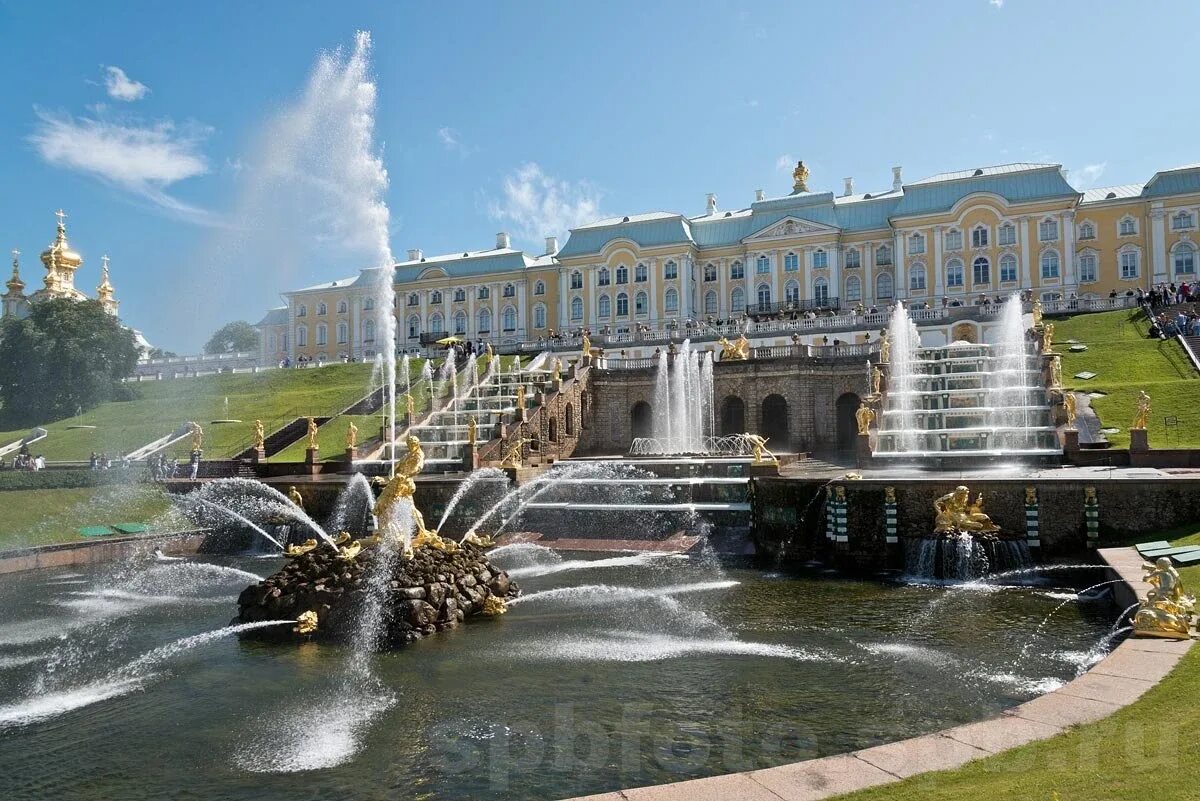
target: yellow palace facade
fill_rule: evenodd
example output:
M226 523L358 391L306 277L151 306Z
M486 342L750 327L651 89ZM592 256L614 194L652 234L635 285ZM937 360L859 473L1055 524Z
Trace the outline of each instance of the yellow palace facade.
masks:
M710 194L703 215L656 212L607 219L572 229L561 249L553 236L538 256L511 247L508 234L498 233L495 248L429 257L414 249L393 270L397 348L406 349L451 334L503 344L538 340L580 328L626 334L643 325L658 330L692 320L724 320L887 305L966 305L1024 290L1046 301L1105 297L1159 284L1195 280L1200 254L1200 164L1160 171L1145 183L1077 191L1058 164L1018 163L943 173L906 184L897 166L889 189L858 194L848 178L841 193L809 190L809 172L801 162L794 171L792 193L768 199L760 189L747 207L724 211ZM270 311L262 321L263 359L373 357L382 342L377 270L364 270L359 276L284 293L285 305Z

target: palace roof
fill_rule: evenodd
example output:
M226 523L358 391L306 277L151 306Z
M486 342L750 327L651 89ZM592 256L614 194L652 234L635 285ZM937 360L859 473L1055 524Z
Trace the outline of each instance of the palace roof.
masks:
M1143 197L1158 197L1181 194L1200 193L1200 163L1187 165L1169 170L1157 172L1146 185L1142 193Z

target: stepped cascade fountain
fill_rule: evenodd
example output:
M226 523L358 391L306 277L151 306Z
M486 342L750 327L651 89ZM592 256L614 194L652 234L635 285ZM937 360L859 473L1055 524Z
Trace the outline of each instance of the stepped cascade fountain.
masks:
M650 437L640 437L631 452L640 455L700 454L715 453L719 445L714 433L713 364L712 352L702 348L694 349L689 340L685 340L677 351L659 353L656 365Z
M1021 457L1051 457L1061 455L1049 395L1043 379L1041 360L1028 338L1019 300L1015 295L1006 302L996 344L953 343L936 347L922 347L917 330L902 305L897 304L889 326L890 360L873 456L883 459L915 461L932 458Z

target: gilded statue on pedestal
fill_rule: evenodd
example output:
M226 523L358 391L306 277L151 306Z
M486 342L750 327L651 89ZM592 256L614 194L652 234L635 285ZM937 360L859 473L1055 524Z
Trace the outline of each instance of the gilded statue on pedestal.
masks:
M1144 390L1140 390L1138 397L1134 420L1131 429L1147 429L1151 408L1151 398Z
M516 408L522 411L526 409L526 395L524 385L518 385L516 389Z
M552 380L557 383L557 382L561 381L561 360L556 357L553 359L552 376Z
M1061 358L1055 354L1050 361L1050 387L1056 389L1062 387Z
M1052 351L1054 331L1055 327L1053 323L1046 322L1042 328L1042 349L1043 353L1048 353Z
M793 178L794 182L793 189L793 193L800 193L808 191L807 184L807 180L810 174L808 169L804 164L802 160L799 160L793 172Z
M897 504L895 489L892 485L885 487L885 503L890 504Z
M289 490L287 496L290 501L303 511L305 509L303 496L298 491L297 486L293 485L289 487Z
M293 557L302 555L311 551L317 547L317 542L315 538L311 538L298 545L290 545L285 548L285 555Z
M1033 327L1037 328L1042 325L1043 307L1040 299L1035 299L1032 304L1032 317Z
M358 429L354 422L351 421L348 427L346 437L346 445L348 449L353 449L357 447Z
M742 436L750 444L754 458L756 464L771 463L779 465L778 457L765 447L768 439L756 434L747 433Z
M1064 394L1064 408L1066 416L1066 424L1068 430L1073 430L1077 427L1075 423L1077 415L1077 402L1073 393L1068 392Z
M880 340L880 363L889 363L890 359L890 340L886 332Z
M882 371L878 366L874 366L871 371L872 393L873 397L879 397L882 393L882 383L883 375Z
M749 358L750 342L743 333L738 339L732 342L722 336L717 342L722 346L721 357L721 361L746 360Z
M405 406L406 414L411 418L414 414L414 400L410 392L404 396L405 400Z
M876 419L876 414L869 404L861 401L860 406L856 412L856 417L858 428L859 435L868 435L871 423Z
M1184 593L1179 574L1168 557L1160 557L1155 564L1144 566L1145 580L1151 587L1132 619L1135 636L1171 639L1187 639L1191 636L1189 628L1195 602L1193 597Z
M307 447L311 450L315 450L319 448L317 441L318 427L315 421L315 417L308 417L307 430Z
M411 516L413 536L405 554L407 558L414 550L421 547L431 547L439 550L454 551L458 546L452 541L446 540L426 528L423 516L415 504L413 497L416 487L413 478L422 472L425 462L424 452L417 437L409 435L406 440L407 453L404 458L395 465L395 475L384 487L375 503L374 512L380 526L385 533L394 528L395 518L400 509L407 505Z
M254 433L254 449L262 450L265 446L265 434L263 424L261 420L255 420L253 429Z
M509 444L502 460L502 466L515 467L521 467L523 459L523 447L532 440L524 438L519 438Z
M490 366L494 358L494 352L492 344L490 342L485 345L485 364Z
M467 426L468 430L468 442L469 446L474 447L477 441L477 428L478 424L476 419L473 415L469 417Z
M1038 499L1036 487L1032 486L1026 486L1024 492L1024 499L1025 505L1030 506L1037 505Z
M191 443L191 451L199 451L202 449L203 439L203 428L197 423L193 421L190 425Z
M591 356L591 344L589 335L583 332L581 340L581 356L585 358Z
M296 625L293 629L293 632L304 635L310 634L316 631L318 627L318 614L313 610L308 610L301 614L296 621Z
M951 492L942 496L933 503L936 512L935 523L935 533L950 533L958 531L971 532L997 532L999 528L983 510L983 497L981 492L974 503L970 502L969 488L960 485Z

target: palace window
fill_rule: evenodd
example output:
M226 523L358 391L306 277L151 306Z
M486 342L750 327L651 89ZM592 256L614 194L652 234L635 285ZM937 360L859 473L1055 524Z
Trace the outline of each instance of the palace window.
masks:
M375 338L375 322L372 320L365 320L363 326L363 338L365 342L374 342Z
M502 294L504 298L510 298L515 297L515 286L510 283L504 286L503 289Z
M1128 216L1121 219L1119 223L1119 236L1129 236L1136 235L1137 231L1137 221L1132 217Z
M597 303L597 310L599 318L609 318L611 315L611 299L609 295L605 294L599 296Z
M611 277L610 272L607 267L602 267L598 272L598 277L597 282L599 286L608 286L611 282Z
M713 315L718 312L718 302L717 293L711 290L706 292L704 298L704 314Z
M1183 230L1192 228L1194 226L1193 215L1186 211L1181 211L1172 216L1172 230Z
M638 291L635 296L635 314L642 317L648 313L648 295L643 291Z
M1046 251L1041 256L1040 261L1041 275L1042 279L1056 279L1059 277L1060 265L1059 256L1056 251Z
M514 307L508 306L503 310L502 314L503 332L509 332L515 331L517 327L517 313Z
M814 301L821 306L826 306L829 302L829 286L827 280L823 277L818 277L813 281Z
M983 248L988 246L989 242L989 230L986 226L980 225L972 230L972 248Z
M1093 253L1089 252L1080 254L1078 261L1079 282L1083 283L1091 283L1097 281L1097 256Z
M477 315L477 333L484 334L490 333L491 327L491 311L485 308L479 311Z
M336 332L338 344L346 344L348 341L348 325L343 322L337 324Z
M857 276L851 276L846 281L846 299L850 302L857 302L862 300L861 280Z
M364 311L372 311L375 307L375 303L373 298L369 297L363 300L362 307Z
M875 254L875 264L878 266L890 266L892 263L892 251L890 246L885 244L877 248Z
M461 288L456 288L453 292L453 302L465 302L466 298L466 291Z
M534 296L540 296L545 295L546 291L546 286L544 281L539 280L535 283L534 290Z
M800 300L800 287L798 281L792 280L785 285L785 302L789 304L798 304Z
M443 323L443 316L439 313L435 313L430 317L429 330L431 334L441 334L444 332Z
M490 297L490 288L486 286L479 286L477 292L477 300L488 300Z
M316 314L319 316L323 316L327 314L327 306L324 302L317 304L317 309Z
M626 284L629 282L628 273L628 268L624 265L619 265L616 269L616 273L615 282L618 284Z
M911 255L917 255L925 253L925 236L919 233L913 233L908 239L908 253Z
M861 268L861 252L856 248L850 248L845 253L845 266L848 268Z
M673 288L667 290L664 296L664 310L668 313L677 313L679 309L679 293Z
M327 343L327 327L324 323L317 325L316 332L316 340L315 344L318 346L325 346Z
M454 314L454 334L465 334L467 329L467 317L466 312L460 310Z
M964 285L964 268L962 262L957 259L953 259L946 264L946 284L947 288L962 288Z
M763 283L758 285L757 290L757 305L760 310L768 310L771 304L771 289L769 284Z
M770 272L770 261L766 255L760 255L756 261L756 272L759 274L766 274Z
M891 274L887 273L880 273L876 278L876 282L875 295L876 299L890 299L894 296L893 280Z
M307 316L307 305L302 304L297 307L296 316L299 317L303 317Z
M703 278L704 282L714 282L718 280L718 274L716 266L712 262L705 265L703 272Z
M797 271L799 267L798 262L798 256L793 252L788 252L784 258L784 263L785 271L789 272L793 272Z
M734 261L730 266L730 280L742 280L744 277L744 269L743 264L739 261Z
M731 295L731 303L730 305L731 313L741 313L745 311L745 294L742 288L738 287L732 290Z
M1139 253L1135 250L1127 250L1120 253L1119 261L1121 278L1124 280L1136 279L1139 274Z
M912 266L909 271L909 290L915 292L924 292L926 289L926 269L924 265L919 263Z
M635 282L640 283L648 282L648 271L645 264L639 263L635 268Z
M582 274L578 271L572 271L570 278L570 289L581 289L583 285Z
M622 317L629 315L629 299L627 293L621 291L616 298L616 312L617 316Z
M1173 255L1174 270L1176 274L1186 274L1190 275L1196 272L1195 248L1191 244L1185 243L1181 243L1175 247Z
M828 253L822 249L818 249L813 252L812 259L814 269L822 269L828 267Z
M337 309L337 313L344 314L348 312L348 304L345 300L341 300L338 304Z
M582 320L583 316L583 302L581 298L576 297L572 299L570 307L571 311L571 319L574 321Z
M415 339L419 337L420 331L420 320L418 316L413 315L408 318L408 339Z
M988 259L984 257L980 257L973 261L973 286L990 285L991 281L990 274L990 263Z
M944 234L944 246L947 251L960 250L962 247L962 232L956 229L951 229Z
M411 307L418 306L420 305L420 298L418 293L413 292L408 295L407 301L407 305Z
M1002 246L1009 245L1014 245L1016 242L1016 229L1014 225L1006 222L1001 225L998 230L998 244Z
M439 290L435 290L430 293L430 301L431 305L441 305L443 302L443 293Z
M1079 228L1079 240L1092 240L1096 238L1096 230L1094 225L1090 222L1083 222Z
M1053 241L1057 241L1059 236L1058 231L1058 224L1057 220L1051 219L1044 219L1039 224L1039 240L1044 242Z
M296 342L298 347L303 347L307 346L307 326L299 326L296 331Z
M534 327L538 329L542 329L546 328L547 313L545 305L538 303L534 309Z
M678 278L678 266L676 262L672 260L668 260L664 266L664 280L673 280ZM712 280L715 280L715 272Z
M1002 283L1016 282L1018 278L1017 258L1011 254L1006 254L1000 258L1000 279Z

